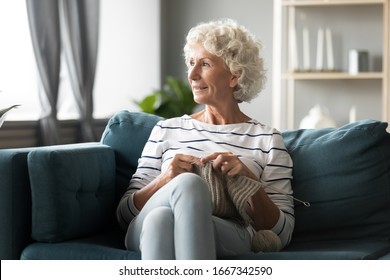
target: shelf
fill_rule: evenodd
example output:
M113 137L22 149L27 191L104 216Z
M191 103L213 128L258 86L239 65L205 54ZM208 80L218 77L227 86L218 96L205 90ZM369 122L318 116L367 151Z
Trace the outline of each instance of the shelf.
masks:
M380 119L390 123L390 0L274 0L273 96L273 126L281 130L296 128L298 122L313 103L321 103L325 106L332 107L332 114L339 125L346 122L345 112L352 106L356 106L360 118ZM317 71L313 68L305 72L300 61L304 53L303 48L296 49L302 42L303 38L302 31L305 26L310 32L326 27L337 31L334 35L334 49L337 53L335 71ZM376 71L353 74L348 73L349 66L345 62L348 50L355 48L367 49L370 54L371 69ZM309 44L317 46L318 38L309 36ZM337 91L338 95L327 96L329 91ZM291 57L295 51L299 52L296 57ZM370 30L376 33L370 38ZM309 67L314 67L312 62ZM298 67L297 71L291 70Z
M343 80L352 79L357 80L362 79L360 80L369 79L383 79L384 75L382 72L363 72L356 74L350 74L347 72L295 72L293 73L286 73L282 75L283 80L284 79L307 80Z
M282 0L282 5L285 6L325 6L346 5L368 5L379 4L383 4L387 1L385 0L372 0L368 2L369 1L363 0Z

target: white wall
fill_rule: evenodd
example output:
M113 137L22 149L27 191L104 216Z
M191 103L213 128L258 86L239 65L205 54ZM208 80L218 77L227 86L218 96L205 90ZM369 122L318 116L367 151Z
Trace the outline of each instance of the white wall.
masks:
M273 11L273 0L240 0L242 1L230 0L162 0L163 22L164 22L163 31L163 51L164 55L162 58L163 68L163 75L173 75L186 78L186 69L183 61L182 50L184 43L185 36L190 28L200 22L223 18L232 18L236 20L241 24L245 26L263 42L264 48L263 52L268 73L268 80L265 88L258 98L249 103L242 104L242 110L250 116L266 124L272 125L272 98L271 94L272 84L272 33Z
M33 119L39 118L40 107L39 102L36 69L36 65L29 30L26 7L26 1L0 1L0 109L16 104L21 104L20 108L10 111L7 118L16 120Z
M135 1L125 0L101 0L101 19L99 45L99 53L94 91L95 97L95 117L106 117L122 109L133 110L140 110L134 105L133 100L138 100L160 86L160 8L160 0Z

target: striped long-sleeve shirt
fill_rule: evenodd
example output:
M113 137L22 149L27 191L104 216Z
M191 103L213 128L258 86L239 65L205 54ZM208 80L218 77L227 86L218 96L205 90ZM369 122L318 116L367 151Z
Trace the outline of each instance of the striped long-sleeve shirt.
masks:
M152 131L139 160L137 169L132 178L128 187L117 208L117 218L122 227L126 227L139 212L133 202L133 193L147 185L168 168L173 156L177 153L192 155L198 157L203 157L215 152L232 152L256 175L263 184L265 190L270 198L280 210L280 216L278 222L272 229L281 239L283 246L287 245L290 241L295 222L292 196L293 192L291 185L293 164L291 158L286 149L282 136L277 130L264 125L253 119L245 123L222 125L215 125L206 123L193 119L188 114L181 117L169 119L158 122Z

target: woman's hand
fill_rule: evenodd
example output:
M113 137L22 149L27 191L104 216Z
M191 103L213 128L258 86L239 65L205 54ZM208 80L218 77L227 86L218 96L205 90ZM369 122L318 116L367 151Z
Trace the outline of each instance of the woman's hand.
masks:
M179 175L186 172L193 172L193 164L201 164L199 158L193 156L181 154L176 154L173 158L167 170L163 173L162 173L157 177L149 184L143 188L137 191L134 196L134 203L137 209L141 210L145 204L154 193L164 186L174 178Z
M238 175L246 176L255 180L258 179L241 160L237 156L230 152L225 152L223 153L214 153L200 159L200 164L205 164L208 162L212 161L212 165L215 170L219 170L221 173L231 177Z
M254 227L256 231L262 229L271 229L275 225L279 218L280 210L269 197L263 188L260 188L253 196L249 198L246 210L248 214L254 221ZM239 175L246 176L257 181L259 179L245 166L237 156L232 153L229 152L225 153L214 153L199 160L203 164L211 161L214 169L219 171L228 176L234 176Z
M159 176L160 178L164 183L164 185L177 176L183 173L188 172L192 172L193 170L193 164L201 164L199 159L200 158L189 155L179 154L175 154L167 170Z

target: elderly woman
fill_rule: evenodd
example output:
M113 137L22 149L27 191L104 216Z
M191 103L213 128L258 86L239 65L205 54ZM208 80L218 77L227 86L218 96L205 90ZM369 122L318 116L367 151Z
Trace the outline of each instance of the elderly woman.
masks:
M261 53L261 44L243 27L230 19L200 24L189 31L184 49L185 59L188 69L188 80L193 92L194 100L204 106L204 110L193 114L161 121L154 128L139 160L139 166L117 208L117 220L127 231L125 243L128 250L141 251L142 259L212 259L253 252L252 240L257 232L270 231L280 243L278 250L287 245L290 241L294 225L294 215L291 184L292 174L292 162L279 132L249 117L240 110L239 103L253 99L261 90L265 81L265 74ZM217 200L226 200L236 208L230 211L216 211L228 204ZM268 243L269 238L257 242ZM223 188L220 192L212 188Z

